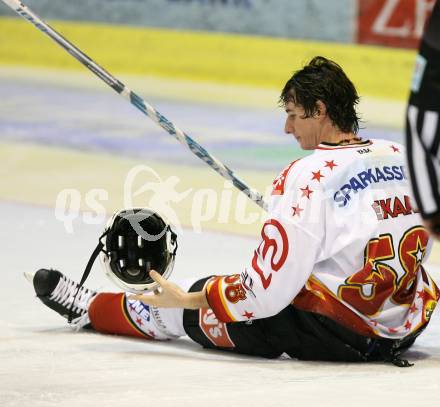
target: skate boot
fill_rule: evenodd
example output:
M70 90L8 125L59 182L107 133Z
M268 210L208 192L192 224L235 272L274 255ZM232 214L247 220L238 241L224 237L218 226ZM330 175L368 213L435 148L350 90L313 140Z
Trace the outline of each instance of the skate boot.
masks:
M72 321L78 328L88 328L90 323L87 313L88 307L91 301L95 296L98 293L85 287L81 287L77 295L73 306L71 306L78 288L79 284L67 277L57 270L49 269L39 269L33 276L32 280L34 288L38 298L47 306L67 319L71 311Z

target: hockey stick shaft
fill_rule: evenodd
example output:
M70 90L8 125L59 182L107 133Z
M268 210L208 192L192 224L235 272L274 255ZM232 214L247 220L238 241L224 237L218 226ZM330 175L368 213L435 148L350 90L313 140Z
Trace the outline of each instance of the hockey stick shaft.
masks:
M38 29L44 33L57 43L82 64L86 67L144 114L149 117L167 132L188 148L189 150L203 161L224 178L232 182L235 187L244 193L254 202L267 211L267 206L262 195L237 177L232 170L211 154L198 143L175 125L138 95L113 76L55 30L46 23L23 3L17 0L0 0L25 19L31 23Z

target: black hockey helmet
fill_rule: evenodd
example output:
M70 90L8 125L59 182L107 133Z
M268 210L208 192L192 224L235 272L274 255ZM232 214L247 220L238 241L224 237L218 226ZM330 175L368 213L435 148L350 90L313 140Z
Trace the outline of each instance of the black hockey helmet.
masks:
M108 277L120 287L125 290L138 293L153 290L157 285L149 275L149 270L154 269L166 279L173 270L175 256L177 249L177 236L166 222L155 212L147 208L122 209L115 213L109 221L102 239L103 246L100 255L101 262Z
M142 293L154 290L158 285L149 275L149 271L153 269L160 273L164 278L168 278L172 271L177 249L177 236L168 224L164 221L160 215L147 208L121 209L111 217L92 254L86 266L73 300L72 304L90 273L94 262L99 255L106 274L115 283L124 290L136 293ZM71 306L68 318L69 324L73 319L73 311Z

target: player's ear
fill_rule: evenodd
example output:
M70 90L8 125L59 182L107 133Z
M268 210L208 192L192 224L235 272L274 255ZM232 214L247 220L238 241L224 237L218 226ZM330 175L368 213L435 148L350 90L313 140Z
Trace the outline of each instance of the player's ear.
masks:
M322 118L326 117L327 113L326 105L320 100L319 99L316 103L316 117L318 118Z

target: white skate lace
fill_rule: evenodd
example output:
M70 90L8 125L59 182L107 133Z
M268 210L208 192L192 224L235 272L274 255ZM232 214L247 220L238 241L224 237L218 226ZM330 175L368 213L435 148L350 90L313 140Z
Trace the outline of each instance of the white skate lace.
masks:
M54 301L64 306L68 309L73 300L78 287L78 284L74 281L64 276L62 276L54 291L52 293L49 298ZM78 313L82 317L85 313L87 316L87 311L89 302L97 294L92 290L88 289L82 286L77 295L74 303L72 307L72 311Z
M90 321L88 313L86 312L81 316L77 318L73 319L70 325L71 327L74 331L78 331L85 326L91 323L90 322Z

